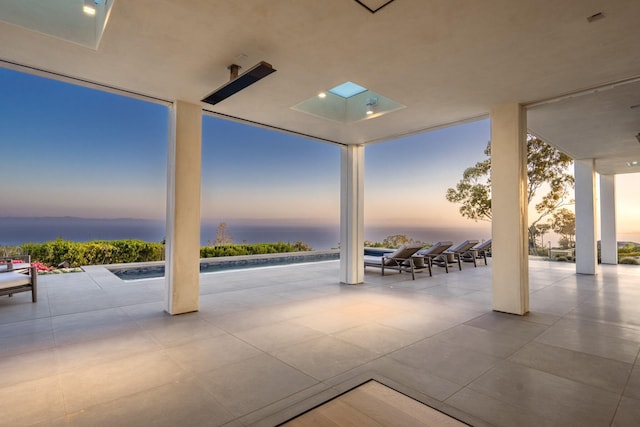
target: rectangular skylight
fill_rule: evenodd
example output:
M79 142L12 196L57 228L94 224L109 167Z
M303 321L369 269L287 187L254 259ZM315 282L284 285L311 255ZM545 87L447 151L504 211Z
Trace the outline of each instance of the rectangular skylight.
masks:
M363 87L352 82L348 81L333 88L328 91L332 93L346 99L363 92L367 91L367 89Z

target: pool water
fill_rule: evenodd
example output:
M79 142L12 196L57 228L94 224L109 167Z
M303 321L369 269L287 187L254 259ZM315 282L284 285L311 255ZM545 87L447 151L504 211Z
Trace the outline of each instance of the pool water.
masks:
M200 272L205 273L272 266L286 265L293 264L334 260L339 260L339 251L322 251L322 252L298 254L275 254L271 256L257 256L227 257L203 259L200 264ZM137 266L132 265L121 267L107 267L112 273L124 280L135 280L164 277L165 269L164 265L149 265Z

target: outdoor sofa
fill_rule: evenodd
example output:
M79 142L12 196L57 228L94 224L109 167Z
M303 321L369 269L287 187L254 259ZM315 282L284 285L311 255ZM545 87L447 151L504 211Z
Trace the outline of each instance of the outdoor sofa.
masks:
M37 302L37 267L31 266L29 257L15 257L13 258L0 258L0 296L8 295L10 298L15 293L32 291L32 302Z

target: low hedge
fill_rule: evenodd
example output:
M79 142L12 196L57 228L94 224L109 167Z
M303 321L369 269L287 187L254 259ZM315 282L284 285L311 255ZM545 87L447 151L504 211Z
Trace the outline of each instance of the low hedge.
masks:
M69 267L78 267L83 265L112 264L157 261L164 260L164 244L147 242L139 240L124 240L77 242L60 239L41 243L26 243L21 246L21 253L31 256L32 261L39 262L49 266L57 266L65 262L69 263ZM310 246L302 242L288 243L280 242L276 243L238 244L200 247L200 258L206 258L228 256L264 254L306 251L313 250Z
M241 244L234 244L200 247L200 257L205 258L246 255L269 254L278 253L308 251L313 248L302 242L289 243L280 242L276 243Z
M145 242L140 240L126 240L75 242L67 240L57 239L57 240L40 243L27 243L22 245L23 253L30 255L33 261L38 261L48 265L57 266L64 262L68 262L71 267L77 267L84 265L157 261L163 259L164 251L164 245L160 243Z

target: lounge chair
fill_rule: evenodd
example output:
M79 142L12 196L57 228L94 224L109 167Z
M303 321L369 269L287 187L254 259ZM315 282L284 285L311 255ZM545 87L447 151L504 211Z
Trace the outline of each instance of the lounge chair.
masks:
M37 302L37 268L24 261L15 259L0 259L0 296L7 295L10 297L15 293L30 291L32 292L32 302ZM18 262L13 262L17 260Z
M385 268L390 269L397 270L401 273L403 271L411 271L413 280L415 280L415 274L416 266L413 257L423 246L421 243L406 243L391 253L380 256L364 255L364 267L372 267L381 268L383 277L384 275ZM430 264L427 265L431 276L431 268Z
M484 260L485 265L487 265L487 254L491 252L491 248L492 240L490 239L472 248L469 252L470 255L464 255L463 260L471 262L473 260L475 266L476 264L477 266L476 259L482 257Z
M474 263L474 267L477 266L475 259L475 254L471 252L472 248L480 242L477 240L466 240L466 241L453 248L448 249L443 253L449 256L450 254L454 262L457 261L460 270L462 269L461 264L462 257L466 255L472 255Z
M448 262L446 253L443 256L443 252L452 246L453 243L449 241L443 241L435 244L429 248L418 251L417 255L423 256L427 261L427 266L428 264L430 273L431 273L431 267L435 261L436 265L443 266L448 274Z

